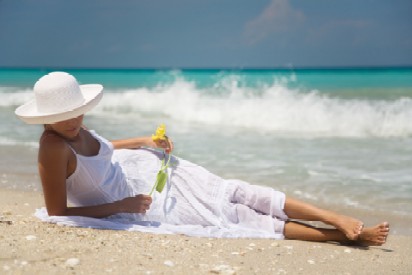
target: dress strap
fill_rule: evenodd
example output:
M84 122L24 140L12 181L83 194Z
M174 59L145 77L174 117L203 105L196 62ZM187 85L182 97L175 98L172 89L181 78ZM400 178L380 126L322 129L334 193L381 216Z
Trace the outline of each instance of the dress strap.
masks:
M100 142L101 146L103 145L101 144L104 144L108 146L111 151L115 150L113 145L110 141L96 133L94 130L87 130L90 134Z

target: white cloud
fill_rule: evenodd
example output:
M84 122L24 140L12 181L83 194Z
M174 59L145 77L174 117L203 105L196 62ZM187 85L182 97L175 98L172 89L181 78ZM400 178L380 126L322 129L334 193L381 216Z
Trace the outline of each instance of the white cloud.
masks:
M291 29L293 29L303 21L305 17L303 13L300 11L293 9L289 3L289 0L272 0L268 6L263 10L259 16L253 19L246 23L244 33L247 43L252 45L257 43L263 40L267 37L274 33L286 32Z

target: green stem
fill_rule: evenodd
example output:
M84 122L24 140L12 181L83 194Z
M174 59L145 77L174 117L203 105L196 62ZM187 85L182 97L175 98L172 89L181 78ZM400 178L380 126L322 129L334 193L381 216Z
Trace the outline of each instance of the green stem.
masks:
M168 165L170 161L170 154L167 162L165 166L165 161L166 155L162 161L160 170L158 171L164 170ZM156 176L156 181L149 194L149 196L151 196L156 188L158 184L158 179Z

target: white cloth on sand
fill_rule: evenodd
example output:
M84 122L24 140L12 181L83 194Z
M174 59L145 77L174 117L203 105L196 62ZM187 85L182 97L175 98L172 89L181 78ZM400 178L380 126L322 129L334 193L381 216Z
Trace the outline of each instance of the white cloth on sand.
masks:
M162 193L154 192L152 196L153 200L150 208L146 214L117 214L103 219L75 216L48 216L45 208L38 209L35 214L39 218L44 221L63 225L104 229L124 230L168 234L183 234L191 236L208 237L243 237L283 239L284 223L288 218L284 212L285 195L268 187L254 185L238 180L226 180L217 176L200 166L175 156L171 156L167 183ZM89 157L76 154L77 162L76 170L66 181L68 200L72 206L84 206L104 204L140 194L148 194L152 188L164 157L164 153L150 149L124 150L114 150L111 143L91 130L90 133L100 142L100 149L98 155Z

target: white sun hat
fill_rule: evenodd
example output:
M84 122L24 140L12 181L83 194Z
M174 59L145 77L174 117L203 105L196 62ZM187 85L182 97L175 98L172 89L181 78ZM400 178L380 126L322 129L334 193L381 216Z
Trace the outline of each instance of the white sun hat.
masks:
M79 85L76 79L71 75L65 72L51 72L38 80L33 87L35 98L27 103L19 107L15 110L15 114L22 120L28 124L50 124L66 120L77 117L89 111L99 103L103 95L103 86L99 84L93 84Z

